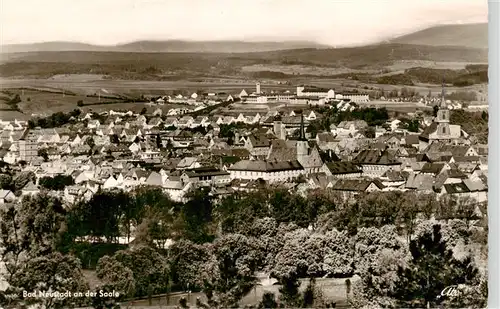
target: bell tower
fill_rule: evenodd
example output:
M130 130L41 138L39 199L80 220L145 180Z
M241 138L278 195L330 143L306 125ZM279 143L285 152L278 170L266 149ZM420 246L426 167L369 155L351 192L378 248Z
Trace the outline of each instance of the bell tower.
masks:
M442 91L442 95L441 100L435 121L437 124L437 132L436 132L439 138L443 138L444 139L449 137L450 135L450 128L449 124L450 120L450 112L446 105L445 94L445 89L444 78L443 80Z
M301 115L300 135L296 145L297 149L297 154L298 158L300 157L307 156L308 154L308 142L305 136L304 120L303 115L302 113Z

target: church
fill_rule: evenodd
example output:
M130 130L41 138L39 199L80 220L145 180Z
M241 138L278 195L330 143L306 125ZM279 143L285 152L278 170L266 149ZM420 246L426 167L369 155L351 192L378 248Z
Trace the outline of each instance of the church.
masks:
M460 125L454 125L450 124L450 110L447 108L445 98L444 86L443 84L442 96L441 101L439 105L439 109L435 118L432 124L424 129L424 130L419 136L419 148L421 152L428 147L431 143L438 141L444 143L454 144L458 143L459 139L466 136L465 132L462 132Z
M323 163L317 147L315 145L311 146L305 135L305 129L303 115L301 117L300 134L298 140L289 140L279 139L273 140L267 157L267 161L274 162L297 160L303 167L306 174L318 173L322 170Z

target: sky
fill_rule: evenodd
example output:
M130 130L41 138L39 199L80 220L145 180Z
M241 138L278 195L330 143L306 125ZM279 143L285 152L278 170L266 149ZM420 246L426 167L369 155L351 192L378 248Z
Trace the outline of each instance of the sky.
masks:
M293 40L309 40L334 46L366 44L408 33L439 24L487 22L488 4L486 0L0 0L0 45L54 41L68 41L104 45L111 45L141 40L163 40L174 39L206 41L211 40L245 40L249 41L264 40L282 41Z

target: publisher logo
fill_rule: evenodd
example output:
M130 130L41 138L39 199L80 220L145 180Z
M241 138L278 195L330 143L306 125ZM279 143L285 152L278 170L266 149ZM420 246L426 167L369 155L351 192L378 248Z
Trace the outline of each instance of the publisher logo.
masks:
M456 297L460 295L460 292L457 285L452 285L454 286L449 286L443 289L440 295L442 297L447 297L452 298Z

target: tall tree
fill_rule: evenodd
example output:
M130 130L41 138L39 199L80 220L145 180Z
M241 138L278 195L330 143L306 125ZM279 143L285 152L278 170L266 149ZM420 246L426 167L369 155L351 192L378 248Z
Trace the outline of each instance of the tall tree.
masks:
M22 290L32 293L58 291L84 292L87 288L82 275L79 260L70 255L64 255L55 251L56 246L60 240L60 236L66 228L65 223L65 211L60 200L45 194L41 194L34 197L29 196L24 198L20 204L0 211L1 220L0 229L0 247L2 247L1 258L4 263L7 274L5 278L10 288L4 293L12 304L16 307L25 302L41 304L50 307L56 307L76 305L80 300L76 298L69 298L61 301L50 297L38 297L22 300Z
M210 230L210 224L212 221L212 214L213 202L208 190L204 189L196 189L189 194L189 200L182 208L182 216L185 225L184 232L186 238L196 242L202 243L211 240L213 236Z
M410 250L412 258L407 267L400 267L399 272L399 278L395 292L394 297L398 300L400 305L406 307L436 307L442 304L448 298L441 295L442 291L447 287L461 284L478 285L477 276L478 270L472 263L472 258L469 256L460 261L454 258L452 250L448 248L442 237L440 225L434 225L431 231L424 234L410 243Z

